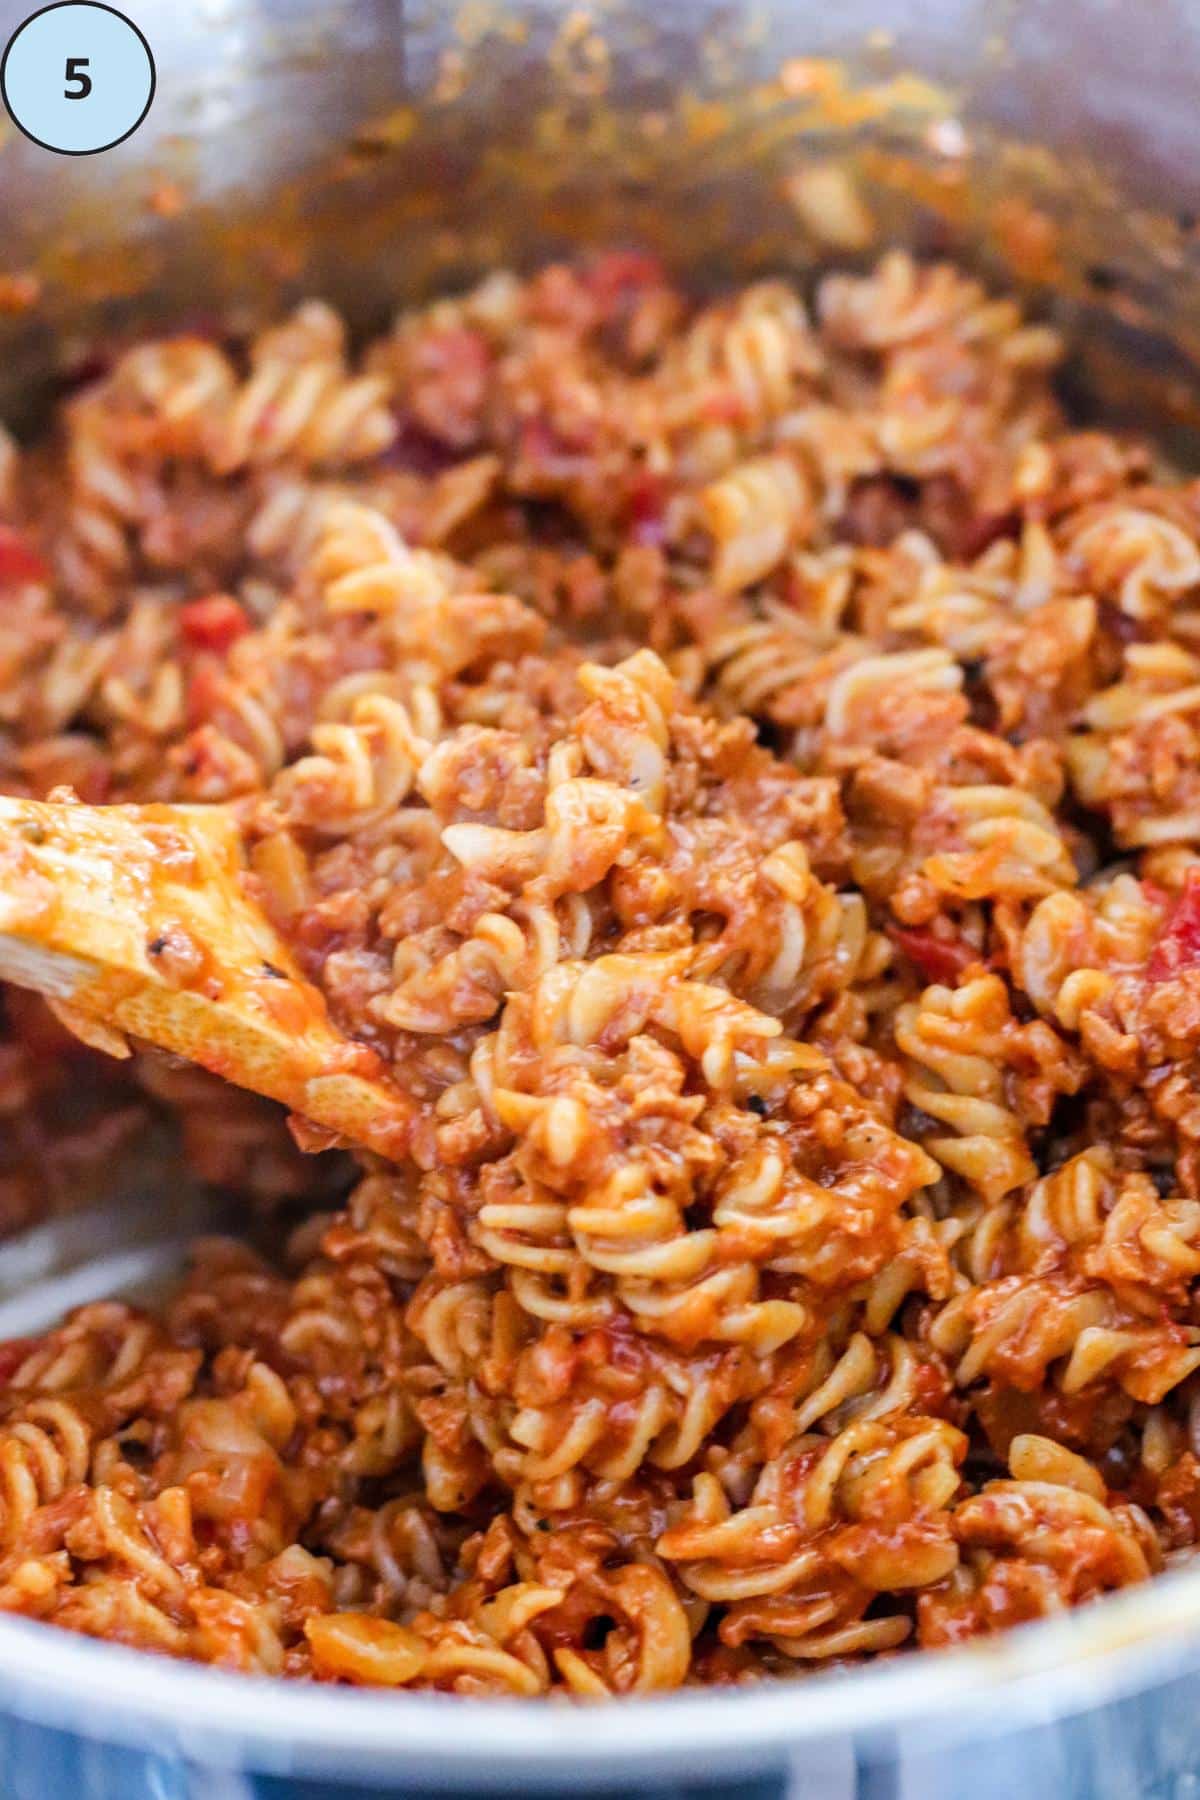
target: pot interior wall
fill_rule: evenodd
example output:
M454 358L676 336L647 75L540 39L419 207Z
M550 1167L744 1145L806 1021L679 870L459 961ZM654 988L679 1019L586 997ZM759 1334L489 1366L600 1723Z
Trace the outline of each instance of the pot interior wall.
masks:
M34 423L56 381L96 344L170 321L199 331L238 326L311 292L333 299L361 329L376 326L401 302L455 286L501 263L522 267L593 243L650 245L697 284L868 258L889 242L963 257L1065 323L1085 348L1067 377L1082 405L1167 428L1177 454L1193 458L1200 443L1200 231L1190 209L1200 14L1187 0L1007 0L847 0L835 9L802 0L661 0L657 3L419 5L418 0L193 0L159 0L140 15L158 61L158 95L147 123L124 145L96 157L58 158L11 132L0 151L6 275L34 276L26 309L20 282L0 323L0 412L22 430ZM850 229L836 204L847 183L865 212ZM0 21L9 31L25 9L5 0Z

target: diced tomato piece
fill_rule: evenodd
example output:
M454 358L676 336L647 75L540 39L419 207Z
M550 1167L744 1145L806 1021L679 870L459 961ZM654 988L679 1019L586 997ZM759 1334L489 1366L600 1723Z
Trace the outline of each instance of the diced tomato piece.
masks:
M251 623L241 605L229 595L218 593L185 603L180 610L180 630L186 642L195 649L210 651L219 656L224 656L235 641L251 629Z
M955 984L969 964L980 960L979 951L959 938L942 938L927 927L909 928L889 924L887 933L896 945L930 982Z
M638 545L658 547L662 544L665 530L664 515L667 497L667 488L661 477L651 471L642 470L635 475L629 490L628 511L631 536Z
M1152 984L1168 980L1200 967L1200 870L1192 869L1187 874L1183 887L1152 948L1146 964L1145 977Z
M9 527L0 525L0 585L45 581L51 573L44 558L28 544L20 533Z
M942 1413L951 1395L952 1385L944 1370L931 1362L918 1362L915 1368L913 1406L915 1411L936 1416Z

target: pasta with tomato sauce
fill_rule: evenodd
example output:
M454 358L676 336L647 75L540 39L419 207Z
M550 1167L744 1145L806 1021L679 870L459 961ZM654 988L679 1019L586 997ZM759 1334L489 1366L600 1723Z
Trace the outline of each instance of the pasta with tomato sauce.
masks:
M647 255L622 252L483 285L409 313L358 356L333 311L314 301L251 343L176 335L110 355L65 398L53 435L10 462L0 534L0 780L10 793L230 805L247 841L247 882L348 1034L371 1047L415 1105L397 1160L303 1158L323 1137L194 1073L140 1060L141 1091L176 1112L202 1176L280 1204L273 1257L211 1239L158 1310L105 1300L0 1353L0 1607L97 1637L267 1675L472 1694L607 1696L791 1674L989 1634L1147 1579L1196 1547L1200 1512L1200 491L1138 442L1070 425L1053 395L1058 338L958 270L888 254L871 273L823 277L810 302L783 280L697 304ZM36 1028L18 1007L6 1056L17 1111Z

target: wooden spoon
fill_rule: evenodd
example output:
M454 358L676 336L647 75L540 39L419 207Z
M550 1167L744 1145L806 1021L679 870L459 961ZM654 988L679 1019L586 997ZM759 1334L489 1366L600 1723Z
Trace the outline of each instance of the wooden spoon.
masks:
M243 841L235 818L222 806L91 806L74 802L41 802L0 796L0 977L44 994L67 1024L88 1041L116 1055L129 1055L124 1033L183 1057L237 1084L279 1101L339 1139L395 1159L404 1153L415 1105L387 1079L376 1053L346 1038L329 1019L323 997L300 973L292 954L243 886Z

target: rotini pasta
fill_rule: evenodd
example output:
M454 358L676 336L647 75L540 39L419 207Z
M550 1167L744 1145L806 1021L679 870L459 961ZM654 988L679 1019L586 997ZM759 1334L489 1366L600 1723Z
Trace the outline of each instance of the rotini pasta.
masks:
M19 997L0 1048L0 1220L15 1228L157 1109L175 1114L193 1173L253 1204L273 1262L225 1239L198 1243L189 1275L158 1309L96 1303L31 1341L0 1346L0 1607L96 1636L260 1674L470 1695L602 1697L800 1672L992 1632L1145 1580L1200 1539L1200 504L1193 484L1154 480L1141 448L1064 425L1049 383L1058 340L957 270L892 253L868 274L826 276L810 305L784 280L697 305L647 256L621 251L410 310L359 360L336 314L316 301L248 343L179 337L128 348L66 402L58 440L1 458L0 782L21 794L229 803L244 826L248 881L346 1032L367 1042L413 1099L411 1153L402 1166L331 1150L309 1124L141 1053L110 1074L76 1139L49 1144L45 1117L84 1055ZM845 195L805 192L848 241Z

